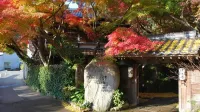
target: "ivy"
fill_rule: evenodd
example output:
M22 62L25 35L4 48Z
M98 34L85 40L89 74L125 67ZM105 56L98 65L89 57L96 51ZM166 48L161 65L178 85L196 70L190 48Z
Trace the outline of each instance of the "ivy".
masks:
M26 84L32 87L32 88L39 91L43 94L46 95L50 95L60 99L66 99L65 94L63 91L63 88L68 86L72 86L76 84L75 83L74 71L71 64L66 64L62 65L55 65L47 67L39 66L29 66L28 77L26 81L28 83Z
M125 101L123 99L123 92L119 92L121 91L118 89L114 92L113 97L113 103L115 107L120 107L121 108L125 103Z

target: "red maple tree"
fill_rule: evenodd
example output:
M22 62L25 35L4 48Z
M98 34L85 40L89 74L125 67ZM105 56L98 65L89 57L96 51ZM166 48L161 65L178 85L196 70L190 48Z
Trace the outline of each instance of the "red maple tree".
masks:
M106 55L111 56L119 55L124 53L131 52L147 52L154 49L157 45L161 45L162 43L163 42L156 41L152 41L146 37L138 35L138 34L132 31L133 30L129 28L119 27L113 32L109 35L108 36L108 42L105 46L107 49L105 53Z

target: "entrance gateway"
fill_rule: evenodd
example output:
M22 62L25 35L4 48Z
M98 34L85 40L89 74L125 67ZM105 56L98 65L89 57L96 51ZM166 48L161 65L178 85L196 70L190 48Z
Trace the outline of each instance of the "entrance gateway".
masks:
M150 37L151 40L163 41L163 44L154 49L153 51L144 53L130 53L115 57L123 62L125 66L120 66L120 67L121 82L119 82L124 84L126 95L128 95L129 100L128 102L133 105L137 105L139 102L139 81L138 64L150 64L173 63L178 63L180 66L178 76L179 74L179 79L178 83L179 89L179 112L188 112L193 110L196 108L195 105L200 105L200 36L196 36L196 32L184 32L182 33L172 33L164 35ZM88 56L103 55L105 50L104 45L106 44L100 43L78 43L77 47L82 50L83 53Z

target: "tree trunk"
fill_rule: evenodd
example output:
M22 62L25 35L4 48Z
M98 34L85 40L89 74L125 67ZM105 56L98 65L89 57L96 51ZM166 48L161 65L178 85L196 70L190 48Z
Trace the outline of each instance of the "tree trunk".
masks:
M13 50L14 52L15 50L15 52L18 56L18 57L24 61L24 62L29 63L34 63L35 61L27 56L25 52L24 52L19 48L18 47L18 46L11 45L7 45L7 47Z
M37 46L39 54L40 59L42 62L44 66L48 66L49 65L48 62L47 56L48 57L46 54L45 43L45 39L41 37L39 37L38 40L38 46Z

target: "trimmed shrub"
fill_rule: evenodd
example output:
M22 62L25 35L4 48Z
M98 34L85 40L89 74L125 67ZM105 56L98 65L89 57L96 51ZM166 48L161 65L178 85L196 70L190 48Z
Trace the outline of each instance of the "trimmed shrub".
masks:
M26 84L32 87L32 89L37 90L41 89L40 88L40 84L38 79L39 73L39 66L32 66L30 67L29 67L28 71L28 75L26 80Z
M65 99L65 96L63 92L63 88L67 86L71 86L74 85L75 78L74 75L75 73L73 69L71 64L66 64L62 65L53 65L48 67L40 66L29 66L28 76L27 81L26 81L29 86L33 87L33 89L38 89L42 94L46 95L50 95L60 99Z

